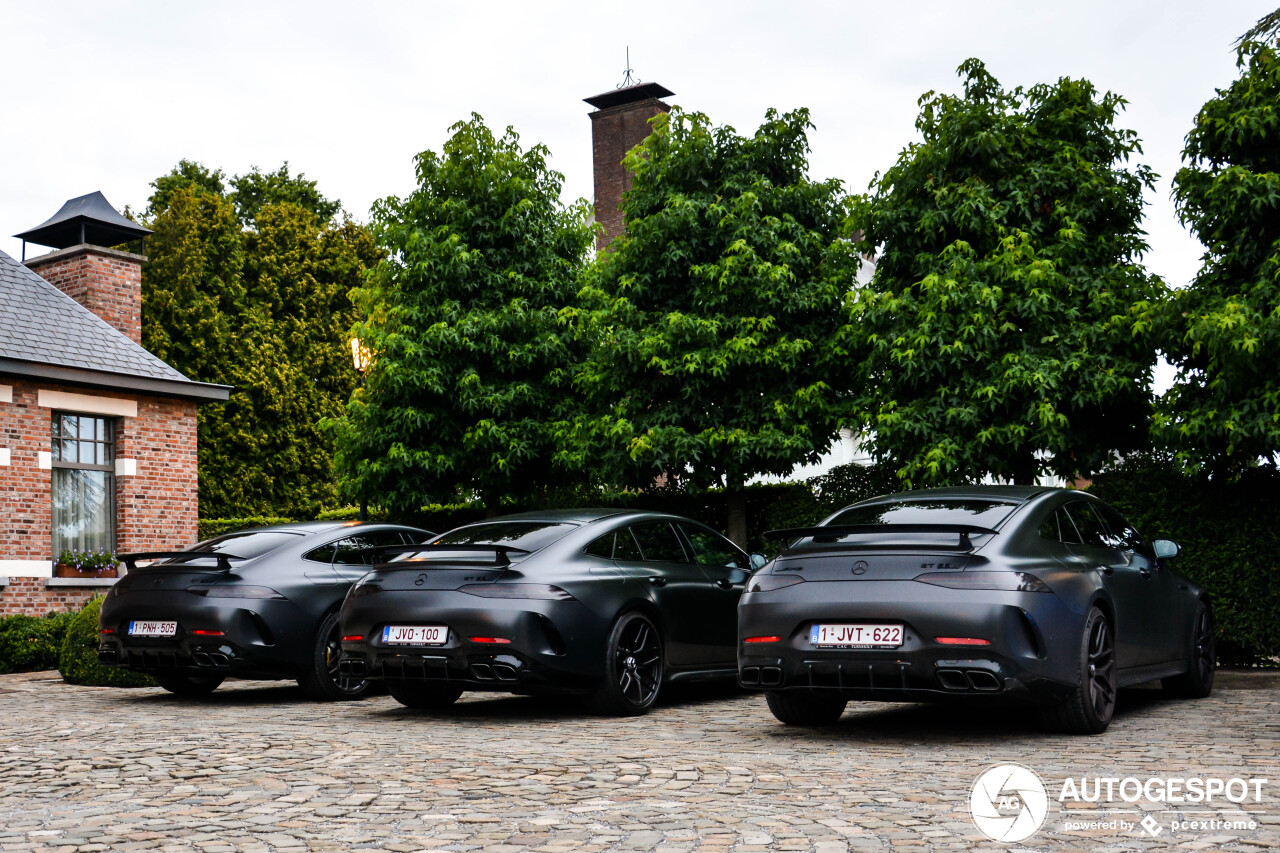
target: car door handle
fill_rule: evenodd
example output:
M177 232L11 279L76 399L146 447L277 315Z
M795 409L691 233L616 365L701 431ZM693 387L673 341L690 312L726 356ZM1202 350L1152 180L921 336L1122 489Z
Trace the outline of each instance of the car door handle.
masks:
M1114 575L1114 568L1110 566L1104 565L1097 566L1097 570L1108 576Z
M733 585L729 580L725 579L720 579L716 581L716 586L721 589L726 590L732 589Z
M649 581L652 586L663 587L667 585L668 582L666 578L658 576L650 576Z
M1140 575L1144 580L1149 580L1152 576L1152 571L1148 568L1142 568L1138 570Z

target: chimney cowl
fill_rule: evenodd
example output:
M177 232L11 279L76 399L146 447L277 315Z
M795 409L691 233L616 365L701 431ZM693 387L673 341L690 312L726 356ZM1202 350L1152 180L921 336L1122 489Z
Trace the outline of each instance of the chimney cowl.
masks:
M109 247L144 238L154 232L131 221L116 211L99 190L89 194L68 200L56 214L40 225L27 231L14 235L18 239L57 249L64 249L81 243Z

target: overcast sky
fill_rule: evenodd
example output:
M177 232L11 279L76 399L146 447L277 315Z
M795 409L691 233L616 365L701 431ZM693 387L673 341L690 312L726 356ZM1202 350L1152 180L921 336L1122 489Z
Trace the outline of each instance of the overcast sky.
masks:
M1149 266L1173 285L1185 284L1197 267L1201 248L1177 222L1169 197L1169 181L1179 164L1182 141L1199 106L1236 76L1232 42L1278 1L1202 2L918 2L858 3L673 2L511 3L19 2L0 0L0 76L8 93L0 133L0 248L17 257L22 243L7 236L42 223L68 198L100 189L117 209L144 207L151 181L185 157L236 174L252 166L273 169L286 160L363 221L374 199L412 189L414 154L441 146L450 124L476 111L495 127L513 125L525 141L549 145L553 167L565 175L565 198L592 197L589 107L581 99L611 89L623 79L627 46L635 75L676 92L668 101L751 133L769 107L812 110L812 173L861 192L913 137L917 98L926 90L958 91L957 65L975 56L1007 87L1081 76L1131 101L1120 123L1140 133L1147 163L1162 176L1148 208Z

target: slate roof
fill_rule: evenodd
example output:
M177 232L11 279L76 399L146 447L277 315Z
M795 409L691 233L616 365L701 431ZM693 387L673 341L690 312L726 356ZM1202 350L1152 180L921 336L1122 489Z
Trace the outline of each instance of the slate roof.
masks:
M40 378L199 399L226 400L230 388L190 380L15 259L0 250L0 373L34 376Z

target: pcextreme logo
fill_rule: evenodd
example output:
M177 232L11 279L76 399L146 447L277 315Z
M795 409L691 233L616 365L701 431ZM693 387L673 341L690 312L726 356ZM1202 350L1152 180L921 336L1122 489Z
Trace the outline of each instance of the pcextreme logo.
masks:
M992 767L980 775L973 786L970 797L970 813L975 824L987 837L1000 842L1018 842L1031 836L1041 827L1048 812L1048 797L1044 783L1034 771L1017 764L1003 764Z

